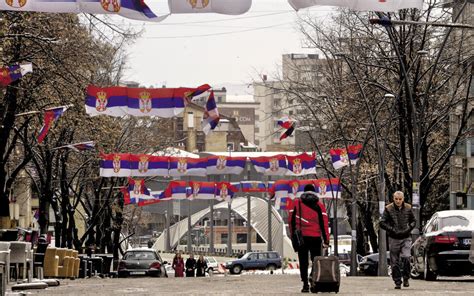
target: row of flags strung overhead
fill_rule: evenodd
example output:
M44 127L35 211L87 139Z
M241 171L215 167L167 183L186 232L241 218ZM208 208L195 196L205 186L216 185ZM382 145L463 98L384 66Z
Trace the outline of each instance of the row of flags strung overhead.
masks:
M275 198L279 208L283 210L283 205L288 203L288 200L293 200L300 197L303 192L306 185L311 184L315 186L318 197L324 199L337 199L341 197L341 186L338 178L324 179L290 180L282 180L266 182L258 181L224 182L171 181L165 190L154 192L147 188L143 179L135 179L129 178L127 187L121 189L125 199L125 204L132 204L145 205L167 200L213 200L230 202L237 192L252 193L268 193L270 198Z
M301 176L311 174L316 174L316 167L317 163L315 154L310 155L306 153L293 156L281 154L271 156L249 157L213 156L202 158L179 157L167 156L158 156L143 154L116 153L106 154L101 152L100 171L100 176L107 177L156 176L174 176L172 177L189 176L225 175L227 174L240 175L243 171L247 161L251 162L257 172L269 176L273 175L278 176L286 175L297 176ZM331 149L330 152L334 168L339 169L350 164L355 165L360 158L362 145L350 145L346 148Z
M209 95L205 107L202 125L203 132L206 134L215 129L219 122L220 117L215 100L214 93L208 83L195 88L140 88L118 87L100 87L92 85L88 86L85 102L86 113L92 116L103 115L107 115L115 117L121 117L127 115L140 117L145 116L153 116L165 118L175 117L183 112L186 105L191 102L193 98L209 91Z
M61 13L115 14L127 18L144 21L159 22L164 20L171 14L206 13L217 13L231 15L237 15L242 14L248 11L252 4L252 0L167 0L160 0L153 3L153 11L144 0L33 0L6 0L0 2L0 10L44 12ZM422 8L423 0L381 0L377 1L367 0L288 0L289 4L296 10L318 5L330 6L347 7L356 10L390 12L406 8Z
M244 170L247 160L251 162L258 173L262 173L266 175L288 175L299 176L316 173L316 160L315 155L309 155L305 153L294 156L279 154L274 156L246 157L216 156L211 156L203 158L178 157L168 156L156 156L144 154L123 154L119 153L109 154L101 153L100 172L100 176L105 177L153 176L194 176L223 175L227 174L240 175Z

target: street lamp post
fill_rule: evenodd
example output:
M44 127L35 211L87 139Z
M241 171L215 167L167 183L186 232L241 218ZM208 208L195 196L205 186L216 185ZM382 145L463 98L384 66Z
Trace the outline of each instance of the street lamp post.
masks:
M232 213L231 202L228 202L228 227L227 246L227 255L228 257L232 256L232 224L231 220L233 219L232 217Z

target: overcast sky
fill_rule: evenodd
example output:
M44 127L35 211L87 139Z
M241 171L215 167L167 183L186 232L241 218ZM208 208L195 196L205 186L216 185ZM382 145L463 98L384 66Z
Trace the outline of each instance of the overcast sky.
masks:
M216 14L190 14L172 15L160 23L151 23L133 22L133 26L144 26L145 32L143 36L135 42L129 51L128 68L125 75L125 80L132 80L148 87L152 86L157 87L164 85L171 87L187 86L191 87L206 83L213 85L221 85L227 83L250 83L261 73L266 73L270 79L277 70L277 65L281 65L281 55L287 53L312 53L314 50L302 48L301 43L301 36L298 32L296 26L297 14L285 0L253 0L253 5L247 13L235 16ZM310 13L316 13L324 17L331 11L331 7L322 6L311 8ZM153 10L154 0L148 0L149 5ZM308 9L298 13L307 14Z

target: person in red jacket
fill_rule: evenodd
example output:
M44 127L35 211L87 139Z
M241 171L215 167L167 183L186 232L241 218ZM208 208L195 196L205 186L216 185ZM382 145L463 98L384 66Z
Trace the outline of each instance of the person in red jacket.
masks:
M305 185L304 192L300 198L294 201L294 207L289 214L289 222L291 234L293 234L296 229L301 229L304 243L297 251L298 253L300 274L303 285L301 292L305 293L309 292L308 277L308 268L309 264L308 253L309 252L312 262L315 256L321 256L321 246L328 249L329 241L328 218L324 204L319 201L319 197L316 195L315 188L312 184Z

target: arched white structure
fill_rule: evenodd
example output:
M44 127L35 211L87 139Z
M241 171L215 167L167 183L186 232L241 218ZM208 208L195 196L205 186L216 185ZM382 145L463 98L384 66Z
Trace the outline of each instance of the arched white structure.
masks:
M273 250L278 251L283 257L287 257L292 259L298 257L291 247L291 240L287 237L283 219L278 212L272 206L272 224L271 228L272 232L272 244ZM251 225L256 232L268 243L268 205L267 201L256 197L251 197ZM170 244L172 248L176 247L181 237L187 235L188 227L188 219L184 219L170 227ZM248 222L247 207L247 197L236 197L231 204L231 210ZM204 217L210 213L210 209L207 208L196 213L191 216L191 226L193 227ZM157 239L152 248L162 251L165 250L166 238L166 229ZM227 210L228 206L227 202L222 202L214 206L214 210L222 209ZM252 243L252 249L266 250L266 243L262 244ZM233 244L232 247L235 252L240 251ZM258 249L255 245L259 245Z

